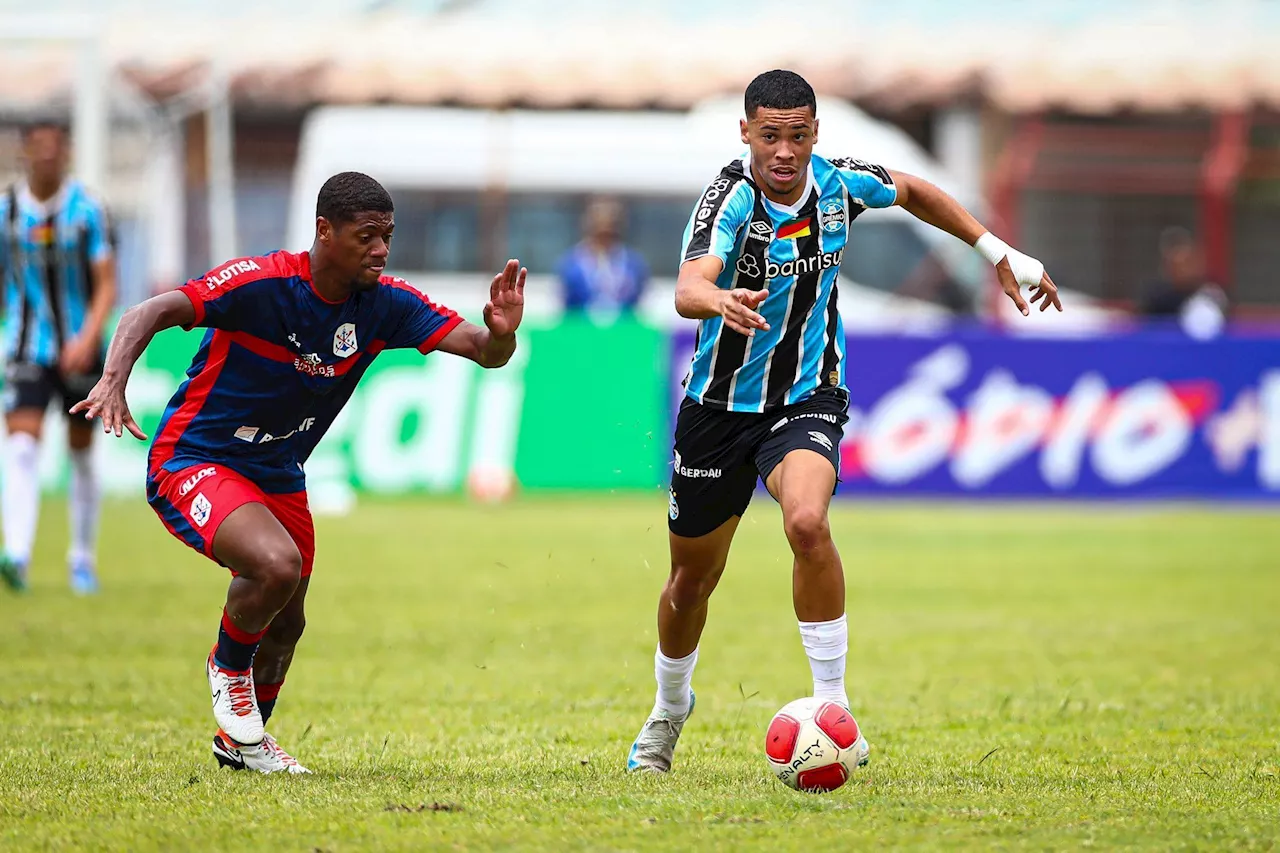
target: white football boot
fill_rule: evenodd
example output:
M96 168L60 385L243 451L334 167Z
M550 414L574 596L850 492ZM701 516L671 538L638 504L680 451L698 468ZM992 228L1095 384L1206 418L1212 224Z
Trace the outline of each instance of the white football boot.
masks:
M235 744L221 729L213 738L212 752L220 765L237 770L250 770L265 774L278 773L282 772L294 775L312 773L281 748L271 735L265 734L260 744L248 745Z
M642 771L657 773L666 773L671 769L674 751L684 725L693 713L696 697L691 689L689 709L683 717L677 718L661 712L654 711L646 721L630 750L627 760L626 769L628 773Z
M211 650L206 666L215 720L221 731L239 746L260 744L264 738L264 726L256 699L252 670L238 672L224 669L218 665Z

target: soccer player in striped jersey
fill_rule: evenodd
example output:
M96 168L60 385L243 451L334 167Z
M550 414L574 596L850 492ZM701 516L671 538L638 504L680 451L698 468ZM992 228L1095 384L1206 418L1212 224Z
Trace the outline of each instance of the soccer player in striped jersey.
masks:
M183 383L174 394L151 445L146 483L148 501L172 536L233 572L215 645L205 661L217 731L211 747L220 765L263 772L307 773L265 730L305 625L304 604L313 565L315 538L305 488L304 464L379 352L408 347L425 354L438 350L496 369L511 359L523 313L525 272L514 259L492 281L482 327L469 323L399 279L384 275L394 228L394 204L385 189L369 176L349 171L329 178L318 194L315 238L310 251L233 260L171 292L152 298L125 312L112 341L103 378L71 411L101 420L107 432L145 437L131 417L125 397L129 372L155 333L173 327L208 329Z
M39 503L38 452L45 412L51 400L57 400L63 413L86 394L102 373L103 331L115 301L116 288L113 238L106 209L81 183L67 175L68 143L66 128L55 122L37 122L24 129L22 141L26 178L0 194L0 281L4 302L5 413L8 436L5 445L5 475L0 501L3 510L4 554L0 558L0 578L16 591L24 590L37 526ZM70 586L79 595L97 591L95 556L100 494L91 457L92 428L81 420L70 419L67 436L70 452L69 514L71 538L68 559Z
M920 178L849 158L829 159L812 154L819 135L815 96L809 84L796 73L776 69L758 76L747 88L740 134L750 153L728 164L701 194L686 229L675 302L680 316L699 320L697 343L676 425L669 509L670 575L659 600L655 706L628 754L627 770L669 771L678 737L695 704L691 681L711 595L723 571L734 534L760 477L782 509L784 531L793 554L793 605L812 672L814 696L849 706L844 674L848 641L843 567L829 529L828 508L838 479L840 445L848 409L843 329L837 307L837 282L849 227L865 210L896 205L973 246L995 266L1001 286L1025 316L1030 310L1019 287L1032 287L1031 302L1062 309L1056 288L1041 263L1001 243L951 196Z

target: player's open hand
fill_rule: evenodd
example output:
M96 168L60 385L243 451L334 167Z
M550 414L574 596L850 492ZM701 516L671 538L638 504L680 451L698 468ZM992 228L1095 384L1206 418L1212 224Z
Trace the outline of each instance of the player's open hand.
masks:
M1027 301L1021 295L1019 282L1015 276L1007 258L1004 258L996 266L999 282L1004 292L1015 304L1024 317L1030 314L1030 308ZM1031 303L1041 302L1039 309L1042 313L1052 305L1060 312L1063 310L1056 286L1046 271L1041 274L1039 282L1028 282L1028 286L1032 289Z
M83 413L86 420L92 420L96 417L101 418L104 432L121 438L125 429L139 440L146 440L147 436L142 432L131 415L126 401L124 384L104 377L96 383L86 399L76 404L69 410L71 414Z
M527 271L516 259L510 259L500 274L494 277L491 285L490 298L484 309L484 321L493 337L507 337L515 333L522 320L524 305L524 293Z
M768 297L768 289L755 291L743 288L738 288L723 292L720 304L720 314L727 326L745 336L752 337L756 329L767 331L771 328L763 316L755 311Z

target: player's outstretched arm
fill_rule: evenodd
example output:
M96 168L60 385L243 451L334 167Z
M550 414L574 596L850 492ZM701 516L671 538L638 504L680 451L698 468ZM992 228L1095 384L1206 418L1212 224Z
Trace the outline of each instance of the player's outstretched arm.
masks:
M515 258L507 262L503 271L494 277L491 284L490 299L484 309L484 328L468 322L462 322L441 341L438 349L473 360L484 368L497 368L505 365L516 350L516 332L522 320L524 304L524 291L527 272Z
M126 429L140 441L148 438L137 425L128 409L125 391L132 368L156 333L174 326L190 327L196 320L195 308L189 297L181 291L172 291L151 298L129 309L121 318L109 347L103 375L86 398L69 409L72 414L84 413L86 420L101 417L104 432L121 436Z
M1031 310L1019 292L1022 285L1033 289L1032 303L1041 302L1040 310L1044 311L1051 305L1061 312L1062 308L1056 287L1041 262L1012 248L991 233L955 199L937 186L913 175L889 170L897 191L896 203L919 219L951 234L973 246L995 267L1002 288L1024 316Z
M60 355L60 363L64 373L75 374L87 372L96 360L105 327L116 300L116 276L114 255L109 254L92 264L93 294L87 317L78 335L68 342Z
M682 264L676 287L675 302L677 313L682 317L701 320L721 316L728 327L746 336L753 336L756 329L767 330L771 327L756 310L768 296L768 290L753 291L742 287L726 291L715 283L724 266L723 261L715 255L706 255Z

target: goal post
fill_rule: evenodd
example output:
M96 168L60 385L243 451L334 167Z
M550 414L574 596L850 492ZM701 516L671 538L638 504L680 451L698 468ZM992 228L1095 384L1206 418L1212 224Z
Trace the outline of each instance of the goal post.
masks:
M62 45L74 53L71 93L71 132L75 173L89 186L102 187L106 178L109 129L108 100L108 78L102 41L102 21L97 15L66 15L58 16L26 14L22 15L0 15L0 50L8 45L16 48L26 44Z

